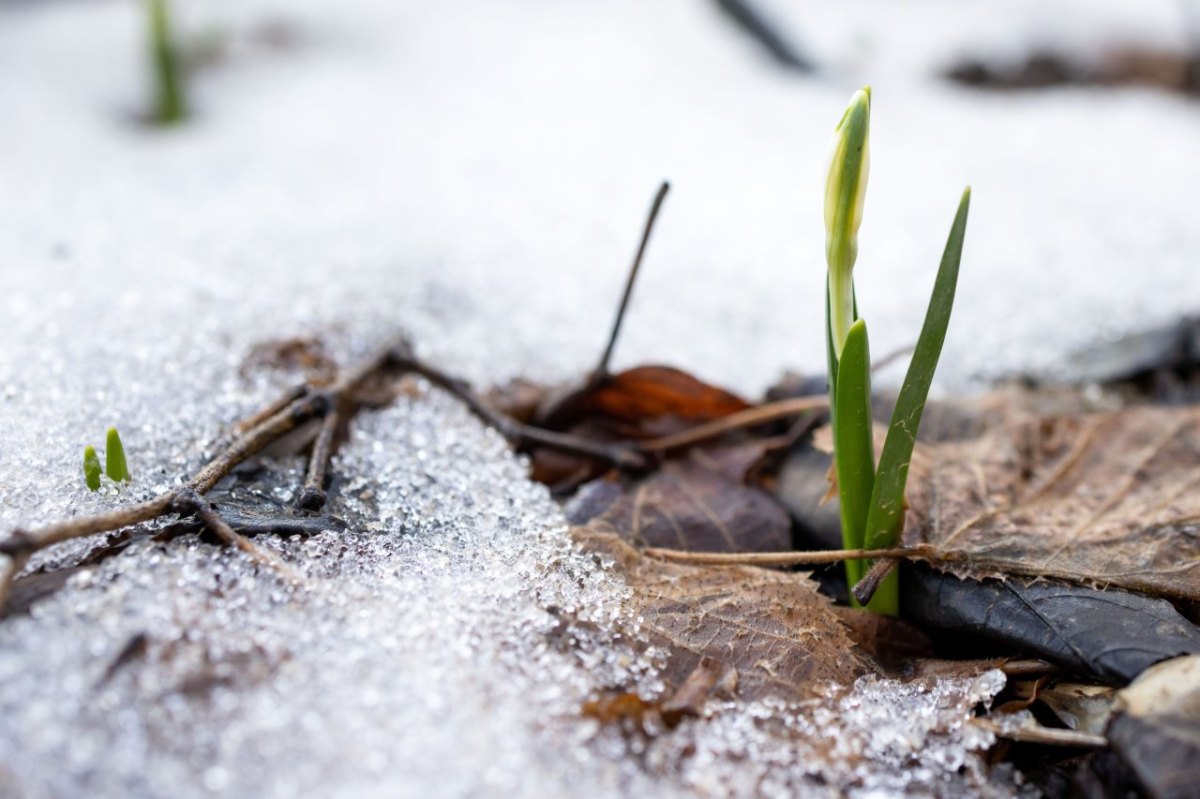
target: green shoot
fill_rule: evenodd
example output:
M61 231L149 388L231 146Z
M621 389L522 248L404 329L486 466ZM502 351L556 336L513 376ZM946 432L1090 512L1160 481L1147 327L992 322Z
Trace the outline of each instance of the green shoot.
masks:
M87 445L84 450L83 471L86 484L89 490L94 491L99 490L101 483L101 465L94 447Z
M105 452L105 471L109 478L116 482L129 481L131 478L127 465L123 446L116 427L110 427L107 432Z
M941 262L926 317L886 435L878 466L875 462L872 425L869 345L866 322L858 316L852 273L857 257L857 233L861 222L869 164L870 88L856 92L836 129L833 154L825 193L826 253L828 272L826 303L826 332L835 469L841 508L843 544L846 549L877 549L897 546L903 527L908 468L929 390L945 338L953 304L969 206L970 190L964 191ZM894 615L899 612L899 583L896 571L883 580L866 609ZM869 564L863 561L846 561L847 577L851 587L865 575Z
M869 505L875 479L870 396L870 361L866 327L864 320L858 320L851 327L846 338L839 365L836 395L837 406L834 412L837 423L834 428L836 460L835 468L841 497L840 508L844 541L847 547L860 548L867 522ZM852 584L862 578L861 561L848 561L848 575Z
M184 77L178 49L173 38L166 0L145 0L147 7L150 54L153 73L154 93L151 121L160 125L172 125L181 122L187 114L187 105L184 92Z

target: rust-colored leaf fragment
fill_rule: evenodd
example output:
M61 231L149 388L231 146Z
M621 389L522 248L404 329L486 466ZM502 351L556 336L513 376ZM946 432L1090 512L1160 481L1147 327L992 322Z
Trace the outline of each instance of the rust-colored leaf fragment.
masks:
M628 437L643 438L660 435L680 429L684 426L713 420L750 408L746 401L729 392L706 383L681 370L664 366L642 366L607 377L596 386L586 388L568 397L548 413L546 422L550 427L573 426L583 421L602 420Z
M603 724L619 726L626 735L638 734L652 736L675 728L686 718L699 718L710 696L716 693L732 694L737 682L737 671L711 657L703 657L676 691L660 700L646 700L634 692L609 691L589 699L581 708L582 714Z
M821 694L831 684L848 686L871 669L836 616L828 599L817 593L816 584L805 575L783 573L750 567L690 566L645 558L614 534L575 527L574 537L584 548L612 560L614 570L623 575L632 592L631 608L641 619L641 628L651 644L667 652L663 678L672 688L682 685L703 658L710 657L738 671L738 696L751 699L772 695L797 700Z
M941 567L969 577L1024 575L1121 588L1178 599L1200 600L1200 408L1137 407L1117 412L1085 415L1018 417L973 439L918 448L911 469L906 544L931 544Z

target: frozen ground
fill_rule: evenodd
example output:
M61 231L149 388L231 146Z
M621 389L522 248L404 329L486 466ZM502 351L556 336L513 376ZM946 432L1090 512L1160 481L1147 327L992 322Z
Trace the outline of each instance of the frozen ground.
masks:
M115 422L125 435L139 494L154 493L199 464L230 423L266 399L283 378L237 378L243 356L260 340L319 332L347 359L403 327L433 361L481 382L521 375L553 380L578 374L596 357L649 200L660 178L674 182L618 354L618 364L667 361L754 395L786 368L821 368L821 178L829 132L852 88L874 83L873 175L860 249L860 293L878 353L912 340L961 185L975 189L959 303L942 370L948 389L1019 369L1062 371L1081 344L1196 310L1200 235L1190 199L1200 178L1200 110L1182 99L1147 91L977 94L937 82L931 75L961 52L1010 52L1040 33L1079 49L1136 38L1179 46L1175 4L987 4L954 2L767 4L826 70L820 80L779 73L707 3L671 2L339 3L212 0L179 9L187 32L224 36L228 53L196 81L197 118L178 131L149 132L132 121L145 96L138 4L121 0L0 3L0 301L7 339L0 361L0 527L45 522L121 501L82 490L78 453ZM620 581L569 549L561 516L497 439L433 393L366 419L339 463L353 487L340 507L354 531L286 549L311 569L309 589L290 596L230 555L188 542L127 552L0 631L0 765L0 786L32 796L327 793L548 795L743 790L751 783L814 790L800 764L770 736L756 739L742 709L689 731L715 770L643 771L576 715L581 697L609 683L654 683L654 669L607 639L625 629ZM547 649L548 606L576 607L599 624L591 655ZM152 640L144 662L101 682L109 659L138 632ZM960 724L971 689L963 685L930 736ZM951 794L962 787L950 766L927 782ZM287 45L265 43L263 26L288 29Z

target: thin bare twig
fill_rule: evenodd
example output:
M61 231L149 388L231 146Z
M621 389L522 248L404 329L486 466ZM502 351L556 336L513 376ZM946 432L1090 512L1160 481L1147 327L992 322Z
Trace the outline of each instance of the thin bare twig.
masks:
M776 401L754 407L662 437L636 442L636 448L643 452L659 453L691 446L714 439L734 431L763 425L810 411L828 408L828 397L824 394Z
M273 569L294 583L301 582L300 575L280 558L255 545L232 529L208 501L195 491L183 489L178 494L172 509L184 513L193 512L208 529L227 545L238 549L260 564Z
M996 723L988 718L971 719L971 723L994 734L998 737L1014 741L1077 748L1102 748L1108 745L1107 739L1102 735L1073 730L1046 727L1036 724L1013 725Z
M698 565L725 565L784 566L834 563L849 560L868 558L907 558L928 559L931 553L925 546L869 550L863 549L752 553L724 553L696 552L663 548L646 548L642 551L644 555L666 561Z
M397 354L395 366L403 371L419 375L464 403L470 412L495 429L516 447L532 445L544 446L568 453L594 458L621 468L636 471L645 469L648 465L646 458L630 445L612 444L531 426L495 411L480 400L465 383L420 360L410 353L406 355Z
M313 444L305 482L298 499L297 504L305 510L317 511L324 507L327 497L324 487L329 464L333 454L336 433L341 421L341 415L338 409L334 408L323 419L317 436Z
M594 388L609 377L609 364L622 325L645 252L661 207L670 188L669 182L664 181L657 192L648 215L638 249L627 277L621 301L604 351L587 384L587 388Z

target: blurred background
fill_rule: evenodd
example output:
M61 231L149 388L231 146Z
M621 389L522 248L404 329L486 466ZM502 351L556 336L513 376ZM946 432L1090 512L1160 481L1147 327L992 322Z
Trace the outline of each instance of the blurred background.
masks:
M153 4L131 0L9 0L0 3L0 309L14 345L0 355L0 375L12 385L47 379L105 359L156 369L197 348L235 366L257 340L296 334L380 338L397 326L412 331L425 354L477 380L568 378L589 367L601 347L651 198L661 179L672 183L615 363L668 362L755 395L787 369L823 370L821 201L829 137L851 91L873 85L872 169L857 271L860 300L879 354L914 340L960 190L975 189L958 305L942 367L941 390L970 390L999 375L1068 373L1082 348L1192 313L1200 302L1200 236L1194 193L1200 178L1200 3L1190 1L785 0L459 0L450 4L388 0L168 0L167 43L178 62L185 109L175 124L155 124L160 63L153 54Z

